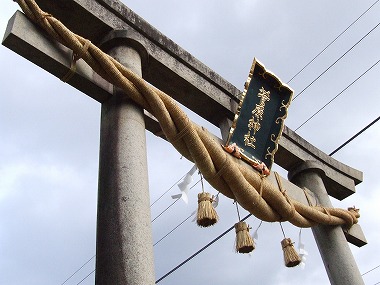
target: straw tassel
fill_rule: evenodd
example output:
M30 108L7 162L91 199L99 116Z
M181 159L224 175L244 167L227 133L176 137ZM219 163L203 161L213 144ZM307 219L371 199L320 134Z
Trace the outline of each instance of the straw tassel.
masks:
M198 194L198 205L197 218L197 222L198 226L204 227L208 227L214 225L218 220L218 216L212 204L213 200L214 201L210 194L211 193L203 192Z
M249 234L249 226L243 221L241 221L235 224L236 238L236 242L235 246L236 252L243 253L247 253L252 252L255 248L254 243L252 238Z
M281 242L282 247L284 252L284 256L285 266L288 267L294 267L300 264L301 260L301 259L294 247L292 242L290 238L284 238Z

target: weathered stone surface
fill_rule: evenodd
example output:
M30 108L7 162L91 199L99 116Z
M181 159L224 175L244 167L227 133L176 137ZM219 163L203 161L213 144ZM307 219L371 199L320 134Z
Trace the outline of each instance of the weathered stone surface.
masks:
M360 285L364 283L351 251L348 245L345 241L345 235L341 227L336 226L336 227L320 225L316 225L312 230L329 278L331 283L335 285ZM290 173L289 174L291 181L302 188L306 188L311 190L318 202L318 204L324 207L332 207L330 199L325 188L323 177L325 175L324 170L320 168L320 164L313 161L305 161Z
M126 29L125 38L128 42L138 49L143 63L143 78L169 94L175 99L207 120L220 127L223 138L228 130L229 120L233 117L238 95L240 91L159 32L117 0L90 1L82 0L53 1L37 0L42 8L53 14L64 22L70 29L96 43L100 43L111 34L114 29ZM328 194L341 200L355 192L355 185L362 181L362 173L337 161L321 151L300 137L289 128L285 127L275 159L276 163L287 170L291 170L307 160L314 160L320 164L326 174L324 180ZM70 67L71 51L61 45L51 41L21 13L17 12L10 21L4 37L3 44L59 78L66 74ZM68 83L100 102L107 100L112 96L112 86L91 71L85 63L79 61L76 73ZM153 116L145 112L144 116L146 128L156 135L163 137L159 124ZM307 202L301 189L285 179L281 179L292 197L300 201ZM102 46L107 49L107 44Z
M100 41L99 37L95 37L90 31L97 28L103 37L108 36L112 28L120 28L133 29L128 24L133 24L136 29L127 33L129 41L146 49L149 59L143 68L143 77L149 82L171 95L175 99L190 109L214 124L220 126L233 117L233 111L236 107L237 95L240 91L218 75L211 71L189 54L157 31L123 5L117 9L119 17L110 11L102 9L93 1L64 1L66 9L75 9L67 6L72 2L76 9L82 9L84 14L84 22L89 24L88 31L76 31L85 33L90 39ZM320 162L326 174L325 183L329 195L341 200L356 192L354 186L362 181L362 173L337 161L321 151L303 139L290 129L285 126L275 158L276 163L287 170L291 170L303 161L314 159ZM67 49L48 40L26 19L20 15L16 15L10 23L3 44L57 76L61 77L68 71L71 55ZM85 64L78 62L78 72L69 83L100 102L110 95L110 85L91 72ZM60 9L59 5L48 5L44 8L52 9L51 13L57 13L59 18L64 17L64 23L75 28L75 16L65 17ZM151 116L146 116L147 127L155 134L160 134L160 127ZM108 28L98 28L100 19L104 20L103 24ZM222 132L224 136L228 129L224 128ZM89 15L87 9L94 13ZM45 1L40 1L43 7ZM116 1L109 1L116 5Z
M115 88L112 97L102 103L100 141L98 207L97 226L96 259L96 284L128 284L132 285L149 284L153 285L155 281L151 218L150 214L147 157L143 109L127 98L121 90ZM111 50L111 55L137 74L141 73L141 60L139 54L133 48L121 46Z

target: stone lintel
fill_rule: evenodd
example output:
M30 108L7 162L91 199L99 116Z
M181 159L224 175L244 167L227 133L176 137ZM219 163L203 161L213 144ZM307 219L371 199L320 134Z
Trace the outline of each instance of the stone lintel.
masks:
M129 36L145 48L149 56L147 64L143 65L143 78L147 81L161 90L169 94L176 100L212 123L217 126L222 119L226 117L232 119L234 115L232 108L232 101L238 101L239 90L231 84L161 33L119 1L68 0L62 1L36 0L42 9L52 14L59 19L74 32L90 40L97 45L101 42L108 33L113 30L132 30L137 31ZM212 105L212 111L209 110Z
M64 46L52 40L39 28L28 20L26 16L18 10L9 21L3 40L2 44L58 78L62 78L70 69L72 51ZM82 60L76 62L76 70L74 74L67 83L97 101L103 103L112 96L113 86L98 75ZM146 128L154 134L164 138L157 120L148 112L144 110Z
M284 168L290 171L302 163L308 161L316 161L325 174L324 181L325 186L329 195L341 200L355 193L355 185L359 184L363 179L363 173L336 160L309 143L290 129L285 126L280 140L279 149L275 157L276 162Z
M240 91L151 26L119 1L115 0L102 0L97 1L81 0L53 1L37 0L41 7L54 15L75 32L97 43L113 30L127 29L131 40L146 49L148 59L143 69L143 76L145 80L159 88L187 107L215 125L219 126L233 117L238 95ZM316 148L300 137L286 126L279 144L279 149L275 156L275 163L289 171L305 160L316 159L323 163L326 176L325 182L328 193L332 196L341 200L355 192L355 185L362 181L362 173L333 159ZM69 66L71 55L69 50L44 38L35 27L34 37L28 39L29 28L32 24L21 27L13 23L12 32L8 29L5 39L4 44L45 69L51 72L52 60L56 60L55 75L60 78L67 72L65 68ZM88 67L83 65L69 83L100 102L110 96L109 85L90 71ZM152 122L153 133L160 134L159 126L153 121L147 123L148 128ZM21 42L15 43L16 39L11 39L15 35L18 40L25 39L27 46L21 47ZM29 49L36 47L35 54L31 55ZM23 19L21 26L28 22ZM99 92L91 92L97 88Z
M297 181L298 176L306 172L316 173L322 180L324 185L326 182L326 178L327 174L324 170L323 164L321 162L313 160L307 160L300 164L291 171L290 171L288 175L289 180L293 182L295 177ZM346 227L342 227L343 232L347 241L359 247L361 247L367 244L367 241L361 228L359 224L353 224L350 228ZM316 206L332 207L332 204L326 193L327 189L326 190L318 189L308 189L304 187L303 189L305 193L307 193L309 199L308 201L309 205ZM317 191L318 194L315 194L314 191Z
M47 34L34 24L22 13L18 11L11 17L8 23L7 29L4 36L2 44L60 79L64 77L69 72L72 58L72 51L61 44L49 38ZM76 64L76 70L74 74L71 78L68 83L77 89L83 92L99 102L103 102L107 99L112 96L112 85L95 73L81 58Z
M71 50L59 44L48 39L43 32L32 23L21 12L17 12L10 20L3 40L3 44L12 50L49 72L56 77L61 78L67 73L70 68ZM97 75L81 60L78 60L75 74L67 83L71 85L99 102L103 102L112 96L112 85L102 79ZM304 192L306 192L311 203L316 203L313 193L307 190L304 191L284 178L281 177L282 184L291 198L305 204L309 203ZM289 152L289 159L284 162L284 169L293 165L288 161L293 160L297 163L302 161L302 157L306 157L291 144L293 132L285 127L284 136L290 141L282 147L282 152ZM145 122L147 130L164 139L165 138L157 121L152 115L145 111ZM222 125L225 125L225 129L222 133L228 132L229 125L228 120L224 120ZM272 174L269 178L274 184L277 183L275 178ZM213 137L218 143L223 144L221 138ZM291 155L297 151L298 155ZM361 240L360 235L356 239ZM281 153L281 146L278 153ZM303 142L304 146L308 142ZM290 148L287 151L286 147Z

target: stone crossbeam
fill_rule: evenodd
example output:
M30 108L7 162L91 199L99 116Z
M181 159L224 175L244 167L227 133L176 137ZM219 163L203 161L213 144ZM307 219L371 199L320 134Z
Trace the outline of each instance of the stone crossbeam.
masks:
M73 31L99 44L115 29L123 29L127 31L124 37L142 50L146 51L145 62L143 66L143 76L145 80L172 96L176 100L218 127L226 120L233 118L240 91L163 35L126 7L117 1L93 1L75 0L61 1L56 5L52 5L50 1L39 0L41 7L61 19ZM275 162L286 170L290 170L304 161L312 159L318 161L326 174L325 184L329 195L341 200L356 192L354 186L362 181L362 173L337 161L313 146L285 126L275 158ZM61 79L67 72L70 65L71 53L68 49L55 43L44 37L40 31L20 15L15 15L11 21L5 36L3 44ZM83 62L79 62L77 74L68 83L102 103L111 94L112 86L97 76ZM160 131L159 126L152 117L147 114L147 126L150 131L159 135Z
M118 1L104 0L93 1L79 0L55 1L41 0L37 1L41 8L54 15L75 32L89 39L94 43L99 45L117 30L126 30L121 36L142 53L143 65L143 78L147 81L170 95L176 100L215 125L220 127L226 120L233 118L240 91L235 87L167 38ZM362 173L339 162L314 147L291 130L285 126L278 151L275 157L275 162L285 169L290 170L306 160L316 160L326 174L325 182L328 194L341 200L355 192L355 185L362 181ZM4 45L60 79L68 72L71 62L71 50L47 38L43 32L26 18L21 12L16 12L9 22L3 41ZM102 103L112 96L113 86L94 73L87 64L79 59L75 74L67 83L98 101ZM305 204L309 203L303 190L281 177L284 186L292 198ZM366 244L366 240L358 224L345 234L349 241L359 246ZM155 118L145 111L146 128L153 133L162 137L161 129ZM313 197L313 193L306 190L313 203L319 203ZM274 177L270 177L274 183L276 183Z

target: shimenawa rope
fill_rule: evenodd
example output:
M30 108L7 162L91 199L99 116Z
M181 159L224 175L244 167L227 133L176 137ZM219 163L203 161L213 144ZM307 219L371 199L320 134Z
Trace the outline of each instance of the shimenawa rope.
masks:
M305 205L288 197L286 193L282 193L267 179L260 177L259 173L241 164L232 156L226 153L217 141L210 136L208 132L190 121L187 116L170 96L146 83L143 79L132 72L108 55L102 51L89 41L67 29L62 23L49 14L41 10L34 0L17 0L18 3L28 18L40 26L53 38L72 50L74 55L79 55L92 69L109 82L122 89L135 102L155 116L159 122L166 137L183 156L194 162L207 181L216 189L226 196L238 202L241 206L260 219L269 222L282 221L286 220L299 227L310 227L317 224L336 225L345 225L349 227L358 221L359 215L358 210L354 208L348 210L333 208L326 209L321 207Z

